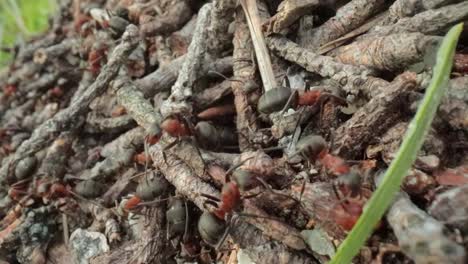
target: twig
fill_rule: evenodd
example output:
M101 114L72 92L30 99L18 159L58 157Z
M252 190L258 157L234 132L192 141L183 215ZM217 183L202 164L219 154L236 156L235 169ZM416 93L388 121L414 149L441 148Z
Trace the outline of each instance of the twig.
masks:
M393 34L388 36L373 38L368 38L360 41L356 41L349 45L341 47L334 51L335 58L345 64L362 65L381 70L394 70L403 69L412 64L423 60L423 57L431 52L435 52L437 46L443 38L434 36L426 36L420 33L404 33L402 34Z
M232 34L229 33L229 24L234 20L233 15L235 10L236 2L235 0L219 0L213 2L213 7L211 12L211 16L210 23L208 30L208 52L212 54L215 57L219 57L222 51L223 51L232 44Z
M298 19L304 15L309 13L320 5L322 1L316 0L299 0L301 1L293 0L286 0L281 2L277 9L277 13L267 21L264 25L266 25L266 30L265 30L267 34L274 33L279 33L294 23Z
M155 123L160 124L162 120L161 116L154 108L144 97L143 93L138 90L135 84L128 79L128 77L121 77L114 82L113 89L117 96L118 103L123 106L136 122L141 126L147 130Z
M338 128L334 136L334 153L338 154L341 156L350 158L358 156L365 144L375 137L377 137L384 132L396 122L400 118L402 113L401 108L404 104L405 93L416 88L416 74L408 72L403 74L398 77L384 90L373 98L363 107L358 110L352 117Z
M396 0L389 9L390 13L390 17L389 21L395 21L401 18L413 16L413 15L422 11L432 9L443 6L452 2L456 2L458 0L400 0Z
M100 155L105 158L103 161L99 162L89 171L84 171L85 178L91 178L91 179L100 177L104 178L116 172L120 169L126 165L130 164L133 160L133 156L136 152L135 148L143 145L143 141L145 133L143 128L137 127L121 135L116 139L105 145L101 150Z
M295 43L283 37L275 36L271 36L266 38L270 49L285 59L295 63L309 71L317 73L323 77L327 77L333 80L348 93L352 95L357 95L362 92L369 97L374 96L374 91L381 87L387 86L388 82L378 78L372 77L373 73L372 71L363 66L358 66L348 65L338 62L331 57L319 55L305 49L301 48Z
M162 35L170 33L175 31L184 25L191 17L192 11L187 1L183 0L179 1L160 1L167 4L166 9L163 15L157 16L152 20L139 26L142 36L147 37L152 37L158 35Z
M192 108L187 99L193 95L192 87L198 77L199 79L206 51L207 37L207 27L210 21L210 17L209 15L212 8L211 4L206 4L200 9L196 27L192 41L189 46L187 54L176 82L171 89L171 94L167 100L163 102L160 108L163 118L175 113L192 113Z
M249 82L254 82L256 69L252 64L251 49L252 51L252 44L243 12L238 10L236 14L235 26L236 30L234 36L233 42L234 46L233 56L234 60L234 77L237 81L232 83L232 88L237 115L236 121L236 125L238 133L244 136L239 136L239 147L241 151L252 149L249 140L251 133L257 131L256 116L254 109L249 103L249 93L244 88L244 84Z
M136 84L146 97L151 97L158 93L169 90L176 80L187 55L184 55L173 60L168 64L162 67L150 74L142 78L135 81ZM210 71L214 71L219 72L224 74L228 74L232 71L232 67L233 61L231 56L212 61L211 59L205 58L202 72L204 76Z
M102 117L93 112L88 114L85 125L84 130L89 133L104 133L102 132L111 133L122 133L134 127L135 125L134 119L129 115L124 115L116 117Z
M397 197L387 214L387 219L398 239L399 244L402 251L417 263L426 263L430 262L439 263L465 263L466 253L463 247L447 237L445 227L440 223L413 204L407 195L401 192Z
M250 32L251 37L254 47L258 65L259 70L262 77L263 85L266 92L272 89L277 88L277 84L273 70L271 61L265 41L261 27L261 23L260 18L258 13L258 9L256 0L239 0L245 13Z
M361 25L373 14L384 6L384 0L353 0L339 9L334 17L331 18L326 22L317 28L315 28L308 32L300 33L305 37L299 40L299 45L310 50L316 50L322 45L328 42L336 39Z
M417 32L425 34L439 34L444 32L452 25L465 20L468 18L468 2L464 1L457 4L445 6L437 9L431 9L417 14L411 17L403 18L399 19L395 24L375 27L368 31L370 32L359 38L365 38L373 36L384 36L397 33L412 32Z

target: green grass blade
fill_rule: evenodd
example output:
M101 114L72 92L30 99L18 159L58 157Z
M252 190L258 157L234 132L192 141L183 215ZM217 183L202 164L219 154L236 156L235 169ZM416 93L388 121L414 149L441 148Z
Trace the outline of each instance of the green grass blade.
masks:
M433 76L430 84L414 118L408 127L405 137L399 150L395 158L386 172L381 183L370 199L363 213L357 223L343 243L340 246L336 254L332 259L330 264L344 264L351 263L353 257L355 256L371 234L374 228L392 202L395 195L399 190L400 186L422 145L426 134L430 127L440 102L444 94L444 90L447 85L453 62L454 55L457 42L463 28L462 23L453 27L446 35L438 51L437 56L436 64L433 71Z

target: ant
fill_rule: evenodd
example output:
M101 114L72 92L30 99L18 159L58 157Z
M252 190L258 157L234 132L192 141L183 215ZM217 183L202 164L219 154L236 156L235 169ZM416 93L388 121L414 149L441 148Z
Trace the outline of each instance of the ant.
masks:
M188 121L177 116L170 116L165 119L161 122L157 122L153 123L149 129L146 137L145 137L147 144L152 145L158 143L161 137L163 132L165 132L169 135L176 138L188 136L192 135L194 130L190 126Z
M204 212L200 218L198 224L198 229L202 239L210 245L215 245L215 249L219 249L224 241L228 233L230 224L226 224L227 219L230 223L233 219L228 217L241 205L241 199L250 199L260 194L262 192L244 196L241 195L241 191L247 191L252 189L261 184L268 190L273 191L264 180L256 176L251 172L247 170L238 168L247 161L254 157L250 157L229 169L226 173L226 178L227 182L223 185L220 199L207 194L200 194L208 199L203 205L210 204L216 207L215 209L210 211ZM262 216L240 213L236 213L240 216L260 217ZM232 180L229 179L232 172Z
M58 182L53 182L40 179L36 179L31 185L28 191L28 185L29 179L25 179L17 182L11 185L9 191L8 189L8 194L13 200L18 201L22 200L24 197L35 198L42 198L49 199L59 197L63 197L68 196L69 191L66 186Z
M356 170L351 168L342 158L330 154L327 148L327 144L323 137L316 135L310 135L303 138L297 142L296 147L297 151L291 155L293 156L299 154L305 156L307 160L318 160L326 170L337 176L332 185L334 193L339 200L339 208L333 207L333 217L336 223L341 226L344 230L350 230L354 225L361 214L363 209L363 203L359 201L352 201L348 198L359 196L357 197L361 199L361 176ZM304 190L304 185L301 191L301 197ZM344 195L343 198L340 193Z
M291 155L291 157L300 154L304 156L307 160L318 160L322 165L334 175L340 175L345 174L350 172L350 168L343 159L337 156L330 154L327 148L327 144L323 137L316 135L309 135L299 140L296 145L296 152Z
M143 206L151 204L162 201L163 200L159 200L153 201L154 199L163 195L166 191L168 187L167 181L160 176L154 175L154 172L153 175L145 175L138 185L136 190L136 194L129 199L122 202L123 212L136 212Z
M101 61L107 56L107 52L108 48L106 44L102 43L95 43L91 49L91 50L88 55L88 63L89 67L88 69L92 74L95 78L100 72L101 68Z
M16 93L17 89L17 86L13 84L8 84L4 87L3 88L3 92L6 97L8 97L12 96Z
M285 86L281 86L267 91L259 98L257 109L262 113L266 114L270 114L274 112L280 111L284 112L289 106L293 106L293 108L300 106L311 106L316 104L325 98L333 98L337 100L340 104L346 104L346 100L340 97L324 91L320 90L309 90L311 85L307 81L306 91L299 94L297 90L291 90L289 78L286 75L284 78Z

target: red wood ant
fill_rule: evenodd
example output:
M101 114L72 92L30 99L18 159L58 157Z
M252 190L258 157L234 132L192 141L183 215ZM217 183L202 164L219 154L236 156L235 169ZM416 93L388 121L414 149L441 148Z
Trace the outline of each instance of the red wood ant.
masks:
M351 170L350 166L341 158L333 155L328 152L326 141L320 136L314 135L310 135L303 138L297 142L296 147L297 151L294 155L299 153L313 160L318 160L322 165L325 168L333 174L339 176L334 181L333 186L333 190L340 203L332 209L332 215L336 223L341 226L344 230L350 230L354 225L362 213L363 207L362 200L354 201L349 200L349 197L361 196L361 175L355 170ZM340 193L345 196L341 197ZM366 162L364 165L368 166Z
M351 172L342 175L335 179L333 186L333 190L336 196L340 202L332 209L333 211L332 216L335 222L347 231L351 230L359 218L362 213L363 209L364 202L361 198L361 175L355 170L351 170ZM357 197L358 195L359 199L355 200L351 200L348 198ZM343 197L339 194L343 194Z
M306 91L299 94L296 89L293 91L290 87L289 77L288 79L287 75L284 79L286 86L282 86L277 88L272 89L264 93L260 98L258 102L258 106L259 111L265 114L270 114L281 110L285 111L291 104L294 108L298 106L314 105L319 102L321 98L331 97L336 99L342 104L346 104L346 101L342 98L326 92L319 90L308 90L309 88L307 84Z
M303 138L297 142L296 147L297 150L292 156L299 154L307 157L312 160L317 160L328 170L335 175L339 175L347 173L350 171L350 168L342 158L333 155L328 152L326 141L320 136L314 135L310 135Z
M227 235L228 231L225 221L230 217L227 216L239 207L243 198L246 199L251 198L259 194L259 193L247 196L242 196L240 192L241 190L246 191L255 187L259 184L265 185L266 189L270 189L264 181L260 178L255 176L252 172L242 169L237 168L254 157L251 157L246 159L239 164L229 169L226 173L227 181L223 186L220 199L206 194L200 194L209 199L204 203L214 205L216 208L210 212L204 212L200 218L198 224L198 230L204 241L211 245L216 245L216 248L219 248ZM229 176L232 172L233 181L229 181ZM253 215L245 215L250 216L256 217ZM242 216L246 214L238 214Z
M156 144L159 140L161 136L163 131L173 137L178 137L191 136L192 132L191 128L185 120L184 121L177 117L167 117L164 121L160 122L156 122L152 124L148 131L146 138L146 142L150 145Z
M143 152L136 154L133 157L134 162L141 165L146 165L151 159L146 152L148 151L143 151Z
M16 201L20 201L23 197L42 198L48 199L68 196L69 191L66 186L58 182L53 182L41 179L36 179L31 185L28 191L28 180L23 180L11 185L8 194L12 199Z
M136 190L136 194L129 199L123 202L123 210L127 212L131 211L135 211L145 205L151 204L152 202L144 203L148 201L152 201L156 198L162 196L167 189L168 185L167 181L162 177L152 174L154 175L145 175L138 185Z
M184 234L184 241L186 236L188 227L188 210L187 203L185 200L177 198L170 198L168 206L168 210L166 211L167 231L167 236L168 240L171 236Z
M199 232L201 236L204 241L211 245L215 245L219 246L221 242L224 235L227 234L226 229L226 225L225 221L220 219L213 214L209 212L203 212L199 219L197 227Z
M89 71L93 74L91 75L96 76L100 73L101 67L101 61L105 58L107 50L107 46L105 44L101 43L96 43L92 48L88 55L88 59Z
M6 85L3 89L4 95L7 97L13 96L16 92L17 90L17 86L13 84L10 84Z

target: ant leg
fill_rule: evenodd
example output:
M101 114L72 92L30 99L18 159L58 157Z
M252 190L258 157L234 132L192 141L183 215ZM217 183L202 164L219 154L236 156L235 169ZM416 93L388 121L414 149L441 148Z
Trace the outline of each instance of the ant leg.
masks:
M182 239L185 244L188 240L188 236L189 222L189 215L187 202L184 198L185 210L185 222L184 233Z
M166 240L169 241L170 241L170 238L169 225L170 224L166 223Z
M263 148L262 151L266 153L277 150L282 150L286 148L283 146L277 146L275 147Z
M241 166L249 160L254 158L255 157L250 157L248 158L247 158L230 168L226 172L226 176L230 175L233 171ZM228 181L229 181L229 179L225 179Z
M169 200L171 198L162 198L164 199L160 199L152 201L145 202L141 202L136 206L147 206L156 205L162 202Z
M180 142L180 138L178 136L174 141L163 147L162 152L164 162L167 164L167 159L165 151L166 151L171 148L173 147Z
M281 222L281 219L275 217L269 216L264 216L258 215L247 213L235 213L240 217L249 217L254 218L267 219L275 221Z
M276 195L287 197L287 198L292 199L297 202L299 202L296 198L289 196L291 195L284 194L275 190L271 188L272 187L261 178L257 177L254 178L263 185L266 190ZM258 193L250 194L252 195L248 195L241 197L244 199L250 199L255 197L263 193L263 191L259 191Z
M280 112L281 115L284 114L285 111L290 107L293 102L294 99L297 98L298 94L297 90L294 90L288 99L288 100L283 108Z
M229 223L221 238L218 242L215 247L215 250L218 251L220 249L227 237L231 228L231 223Z
M200 193L200 195L212 201L218 202L222 201L220 199L214 196L208 194L202 193Z
M299 204L301 203L302 197L305 191L306 181L307 183L309 181L309 177L307 173L306 179L305 177L303 180L303 184L302 182L301 190L299 198Z
M206 210L210 210L209 209L207 206L207 204L209 204L216 208L218 207L218 204L216 202L209 200L205 201L204 200L203 206Z
M163 151L165 151L173 147L178 143L180 142L180 138L178 136L174 141L170 143L163 148Z
M332 187L333 191L336 196L338 200L338 202L345 211L348 212L348 210L344 205L344 203L348 203L348 195L344 197L341 197L341 195L339 195L339 193L337 189L335 184L333 184Z
M346 99L343 98L338 96L331 93L328 93L326 92L321 94L323 98L324 97L329 98L336 100L339 104L343 105L347 105L347 103Z

